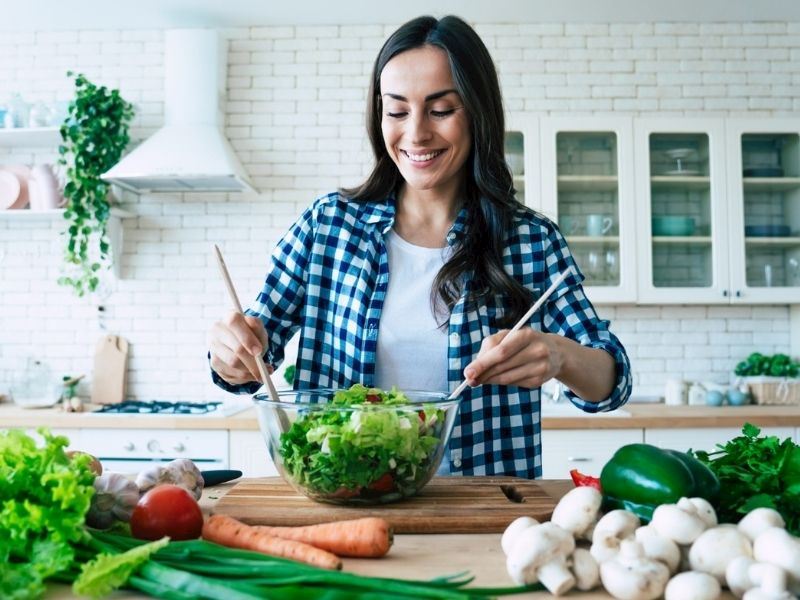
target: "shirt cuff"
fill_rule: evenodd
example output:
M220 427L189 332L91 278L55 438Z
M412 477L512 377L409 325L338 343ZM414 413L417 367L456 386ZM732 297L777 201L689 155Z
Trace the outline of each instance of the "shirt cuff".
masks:
M605 399L599 402L589 402L582 399L567 388L563 391L567 398L577 407L587 413L607 412L615 410L625 404L629 398L632 388L632 378L629 360L626 353L616 346L602 341L597 341L587 344L588 347L601 349L609 353L615 361L616 383L610 395Z

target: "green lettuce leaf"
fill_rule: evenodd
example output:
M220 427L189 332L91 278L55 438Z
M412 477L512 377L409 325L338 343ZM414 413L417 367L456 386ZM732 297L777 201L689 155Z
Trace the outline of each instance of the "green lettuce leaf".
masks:
M83 565L80 576L74 581L72 589L75 594L96 598L101 597L124 585L135 571L155 553L169 543L169 537L164 537L159 540L138 546L120 554L100 554L93 560Z

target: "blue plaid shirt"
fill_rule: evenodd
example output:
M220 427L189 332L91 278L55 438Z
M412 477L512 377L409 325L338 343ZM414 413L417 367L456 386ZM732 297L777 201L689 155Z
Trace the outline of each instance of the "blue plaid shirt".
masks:
M387 249L383 237L394 224L395 206L393 197L381 203L356 203L334 193L319 198L303 213L273 251L263 290L246 313L260 317L270 340L265 359L276 367L283 361L285 344L299 329L300 337L294 388L344 388L358 382L371 387L374 381L377 336L389 277ZM585 402L568 392L569 400L586 412L613 411L628 399L631 389L630 365L622 344L608 329L609 322L599 319L581 287L582 278L564 239L552 222L521 206L516 212L503 257L506 270L526 287L540 295L563 270L572 268L572 272L531 319L530 326L540 331L560 334L589 347L602 348L615 359L617 380L611 396L598 403ZM456 475L510 475L528 478L541 477L540 390L513 386L484 385L465 389L450 442L450 471ZM505 298L497 295L475 309L468 311L463 295L452 310L448 325L448 380L451 392L462 382L464 368L479 352L482 339L498 331L495 320L507 310ZM466 227L466 210L462 209L446 238L449 245L457 244ZM261 386L257 383L232 386L212 372L215 383L227 391L252 394Z

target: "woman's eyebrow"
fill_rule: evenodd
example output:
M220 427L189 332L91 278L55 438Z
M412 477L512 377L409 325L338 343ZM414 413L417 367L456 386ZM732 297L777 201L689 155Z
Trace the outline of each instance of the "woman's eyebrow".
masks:
M425 97L425 102L427 102L438 99L448 94L453 93L457 94L457 90L453 89L441 90L443 91L436 92ZM400 101L406 102L409 100L401 95L387 92L381 95Z

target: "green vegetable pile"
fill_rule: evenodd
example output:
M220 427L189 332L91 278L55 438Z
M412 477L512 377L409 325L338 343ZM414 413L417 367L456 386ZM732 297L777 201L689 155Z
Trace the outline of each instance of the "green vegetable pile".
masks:
M738 376L764 376L785 377L794 378L800 376L800 363L791 359L788 355L782 354L777 354L770 356L757 353L752 353L746 360L738 363L735 368L734 373Z
M201 540L173 542L166 538L152 542L85 527L85 516L92 502L94 475L89 468L90 456L78 454L70 459L64 452L69 440L40 429L44 444L39 448L34 440L18 429L0 433L0 599L17 600L43 597L46 579L72 584L73 593L80 596L101 597L120 587L132 588L153 596L179 600L201 598L232 600L324 598L328 600L398 598L427 598L467 600L543 589L541 585L503 588L465 588L473 579L465 573L423 581L413 581L366 577L337 571L330 571L250 551L231 549Z
M782 441L776 436L760 437L760 428L748 423L742 428L743 435L730 440L713 452L697 451L693 453L714 472L720 480L721 488L717 511L720 522L738 522L745 514L758 507L772 508L780 512L786 522L786 530L796 536L800 535L800 447L789 438Z
M348 389L337 392L329 404L311 409L301 415L281 437L280 450L286 473L313 498L331 500L389 501L414 494L429 476L433 459L440 446L445 412L432 405L412 405L407 397L395 389L387 392L357 384Z

